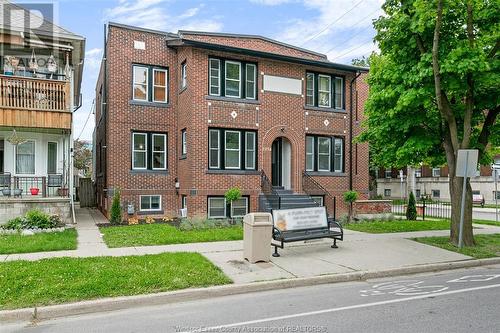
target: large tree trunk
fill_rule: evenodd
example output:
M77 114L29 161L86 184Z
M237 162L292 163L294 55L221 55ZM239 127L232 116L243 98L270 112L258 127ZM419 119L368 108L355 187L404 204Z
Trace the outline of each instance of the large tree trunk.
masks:
M453 244L458 245L461 209L461 205L463 186L463 178L450 175L449 182L449 186L451 202L451 217L450 240ZM464 216L463 237L463 242L464 246L474 246L475 244L473 236L472 223L472 191L469 179L467 178Z
M443 145L447 160L449 172L449 186L451 206L451 217L450 240L453 244L458 245L461 209L461 203L463 188L463 177L456 177L456 155L459 153L454 151L449 134L447 131ZM466 187L466 193L464 215L463 244L466 246L474 246L475 244L473 236L472 223L472 191L469 178L468 177Z

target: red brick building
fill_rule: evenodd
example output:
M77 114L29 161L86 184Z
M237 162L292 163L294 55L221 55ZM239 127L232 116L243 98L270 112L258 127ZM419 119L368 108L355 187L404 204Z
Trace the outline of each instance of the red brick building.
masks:
M360 193L363 199L368 193L368 148L366 144L352 143L352 138L358 134L368 91L365 81L366 69L329 62L324 55L258 36L182 31L175 34L109 23L104 58L96 88L95 162L99 209L108 214L114 189L120 188L124 212L129 206L135 213L153 215L178 215L181 208L186 208L189 216L199 215L212 217L235 216L276 206L275 198L286 204L313 199L327 206L329 213L333 215L335 199L337 216L343 212L342 193L352 188ZM231 187L240 187L244 198L230 205L225 202L224 193Z

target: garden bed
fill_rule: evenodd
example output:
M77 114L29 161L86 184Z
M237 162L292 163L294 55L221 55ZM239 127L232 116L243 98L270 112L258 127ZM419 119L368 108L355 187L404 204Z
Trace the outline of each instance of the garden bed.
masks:
M155 255L115 257L69 258L57 258L34 261L16 261L0 263L0 270L2 277L0 281L0 310L47 305L107 297L124 296L169 291L193 287L204 287L231 283L230 279L204 257L196 253L166 253Z

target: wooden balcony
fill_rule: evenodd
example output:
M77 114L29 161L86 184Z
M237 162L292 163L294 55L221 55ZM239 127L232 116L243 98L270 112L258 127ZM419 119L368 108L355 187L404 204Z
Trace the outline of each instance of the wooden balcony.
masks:
M70 83L66 81L53 80L18 76L12 76L0 75L0 126L17 127L42 128L71 129L70 90Z

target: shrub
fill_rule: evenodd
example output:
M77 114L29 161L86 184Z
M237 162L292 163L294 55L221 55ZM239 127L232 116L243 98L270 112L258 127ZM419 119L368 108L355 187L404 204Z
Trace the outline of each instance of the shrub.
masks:
M238 187L234 187L226 191L224 196L229 204L234 201L240 199L242 195L241 191Z
M56 222L52 221L49 215L45 213L38 210L31 210L26 213L25 218L27 221L29 227L33 228L35 227L43 229L52 228L56 226Z
M408 204L406 212L406 216L407 220L415 220L417 219L417 215L415 198L413 192L410 192Z
M129 217L127 221L128 223L128 225L135 225L139 224L139 220L137 218L133 217Z
M355 191L348 191L343 194L343 196L344 202L348 203L349 207L348 208L348 221L350 222L352 218L352 203L356 201L358 198L358 193Z
M122 221L122 215L120 199L120 193L119 189L115 189L112 202L110 220L111 224L120 224Z
M155 221L154 217L148 215L148 216L145 217L145 223L147 224L151 224L155 223Z
M355 191L348 191L343 194L344 201L347 203L351 203L355 202L358 198L358 193Z
M62 224L60 217L58 215L54 215L50 216L42 211L36 210L31 210L26 213L24 217L17 217L8 221L2 228L7 229L18 229L16 230L25 229L31 229L35 228L46 229L57 227L55 226Z
M27 224L26 219L23 217L18 217L8 220L6 224L1 227L4 229L16 229L18 230L26 228Z

